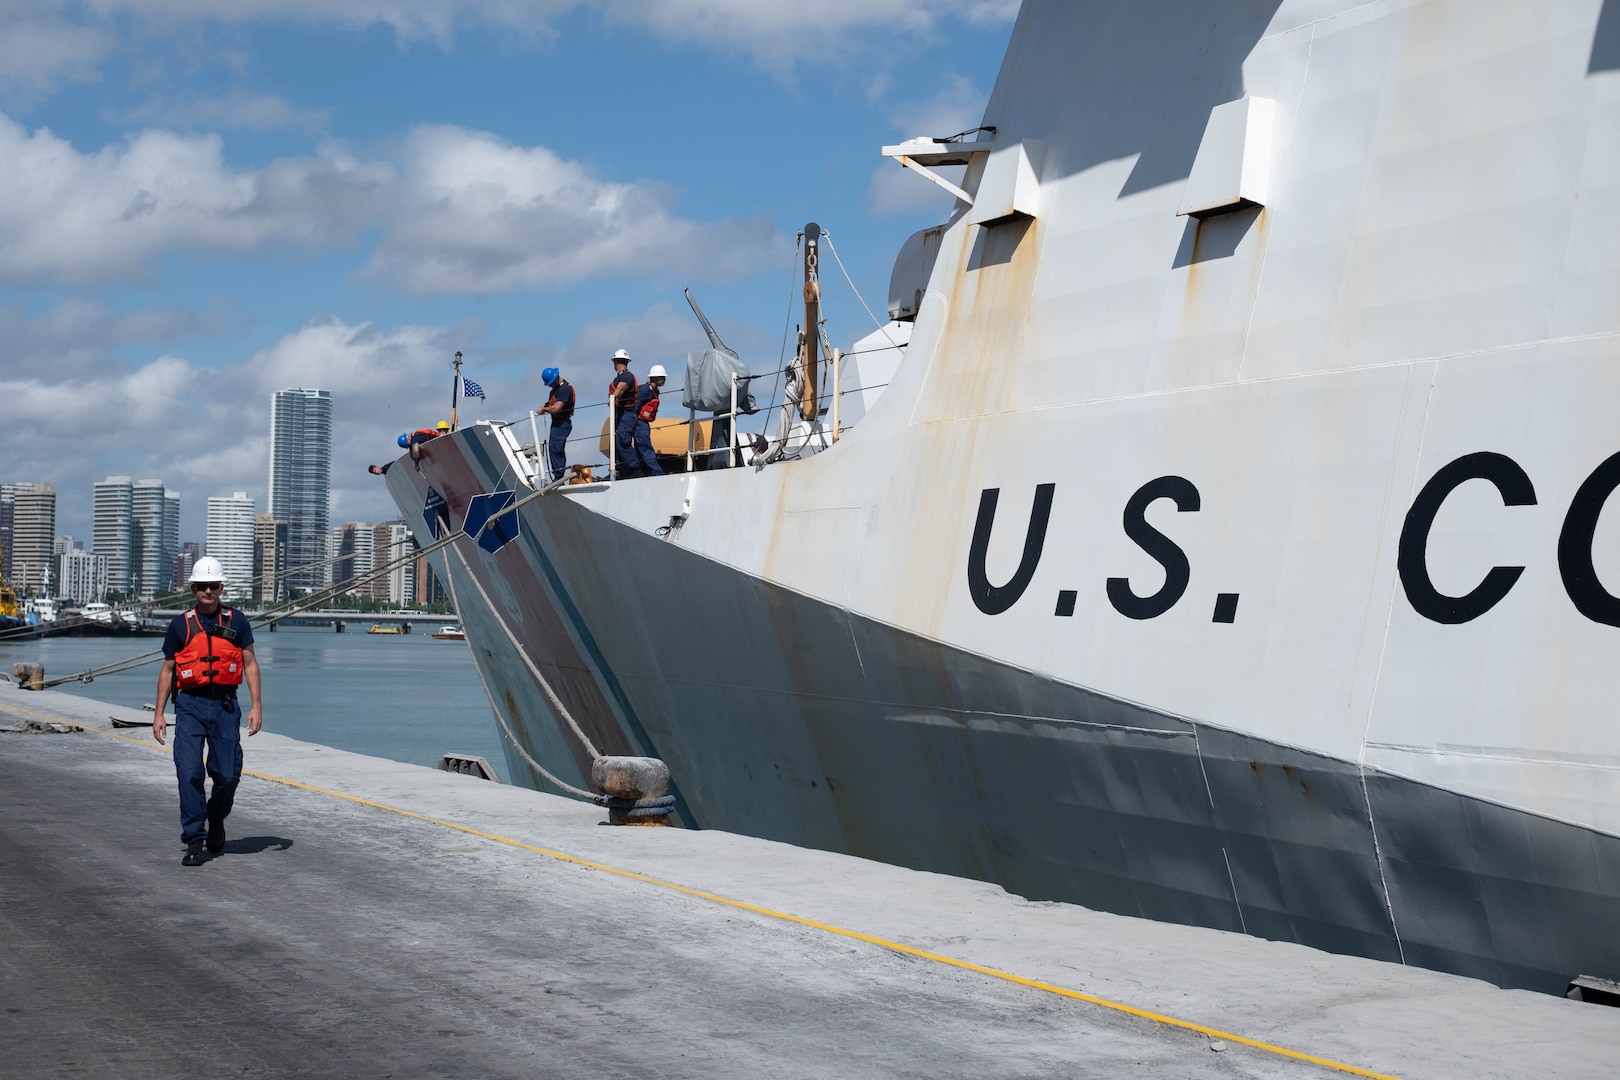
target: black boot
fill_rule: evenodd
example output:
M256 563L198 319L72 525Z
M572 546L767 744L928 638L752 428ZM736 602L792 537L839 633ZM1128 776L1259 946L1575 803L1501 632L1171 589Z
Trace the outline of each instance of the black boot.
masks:
M219 855L223 850L226 840L226 832L223 819L217 820L210 818L208 824L208 830L206 836L206 849L212 855Z
M204 843L200 841L191 841L187 846L186 852L182 859L182 866L200 866L207 860L204 851Z

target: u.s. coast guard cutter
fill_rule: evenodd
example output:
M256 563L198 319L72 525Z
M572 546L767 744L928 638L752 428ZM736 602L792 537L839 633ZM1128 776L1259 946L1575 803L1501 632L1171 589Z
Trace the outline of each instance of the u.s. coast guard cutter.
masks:
M1576 974L1620 975L1620 366L1620 3L1615 0L1263 0L1087 2L1026 3L979 131L955 142L911 141L885 152L960 192L949 223L912 243L897 275L899 365L835 446L768 465L556 489L438 554L494 706L537 762L582 785L595 749L664 759L684 821L996 882L1019 894L1263 936L1556 992ZM543 485L516 429L481 423L434 442L388 475L408 518L453 529ZM516 752L513 774L541 783Z

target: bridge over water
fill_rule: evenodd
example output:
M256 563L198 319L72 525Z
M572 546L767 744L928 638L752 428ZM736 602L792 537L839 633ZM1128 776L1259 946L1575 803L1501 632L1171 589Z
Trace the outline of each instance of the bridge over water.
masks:
M274 618L259 630L274 632L279 625L332 627L336 633L350 632L358 626L362 631L372 624L395 628L401 633L410 634L415 626L424 625L434 629L457 621L454 615L425 613L420 611L362 612L350 609L314 609L294 613L287 616ZM165 622L184 613L184 609L152 609L147 617ZM248 612L249 616L257 621L259 614Z

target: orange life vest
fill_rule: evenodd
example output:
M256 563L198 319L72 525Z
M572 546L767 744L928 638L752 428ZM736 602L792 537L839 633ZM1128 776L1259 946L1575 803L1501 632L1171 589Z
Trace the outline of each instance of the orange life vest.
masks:
M244 657L242 648L237 644L237 634L231 627L232 611L222 605L219 610L219 626L212 628L205 627L194 607L186 612L187 639L183 647L176 653L175 660L178 687L184 691L208 687L235 687L243 682Z
M621 414L631 411L636 407L639 385L633 374L627 370L622 374L629 375L629 382L616 392L615 385L619 385L617 373L608 390L609 396L614 402L617 412Z

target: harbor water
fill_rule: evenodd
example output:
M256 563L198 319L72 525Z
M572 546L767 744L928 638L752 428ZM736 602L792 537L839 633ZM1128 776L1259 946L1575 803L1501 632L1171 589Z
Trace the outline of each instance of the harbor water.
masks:
M418 624L411 635L368 635L356 619L343 634L316 627L255 631L255 650L262 669L267 730L353 752L431 767L446 752L483 756L504 780L508 780L500 733L464 641L434 640L430 634L437 625ZM9 673L14 663L43 663L48 680L162 648L162 638L58 638L0 644L0 670ZM158 667L155 662L132 670L99 677L90 683L64 683L55 689L132 709L154 702Z

